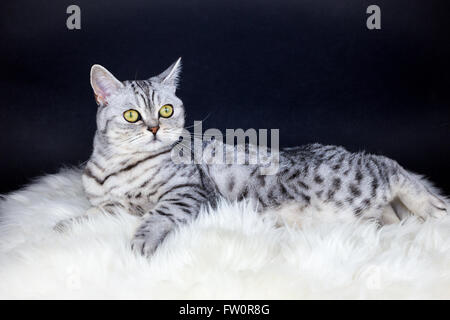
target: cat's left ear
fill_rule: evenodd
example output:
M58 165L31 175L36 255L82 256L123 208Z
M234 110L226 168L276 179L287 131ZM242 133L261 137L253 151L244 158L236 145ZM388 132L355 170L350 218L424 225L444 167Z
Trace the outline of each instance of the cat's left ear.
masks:
M151 80L156 81L166 86L171 89L175 92L177 88L181 71L181 57L176 61L168 68L163 72L157 76L152 78L151 79Z

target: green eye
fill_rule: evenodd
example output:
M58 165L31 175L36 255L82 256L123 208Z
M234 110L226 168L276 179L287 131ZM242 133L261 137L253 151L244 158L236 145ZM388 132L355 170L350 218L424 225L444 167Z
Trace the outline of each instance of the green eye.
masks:
M166 104L160 108L159 113L161 117L168 118L172 116L173 114L173 106L169 104Z
M138 111L134 110L135 109L131 109L124 112L123 115L126 121L133 123L136 122L141 119L141 117Z

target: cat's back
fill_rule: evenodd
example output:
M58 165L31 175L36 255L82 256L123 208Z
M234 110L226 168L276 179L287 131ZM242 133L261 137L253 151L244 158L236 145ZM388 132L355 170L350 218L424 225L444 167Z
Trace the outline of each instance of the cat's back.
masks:
M324 145L316 143L293 147L288 147L280 150L280 168L286 167L311 166L325 165L332 166L338 163L341 163L357 155L357 154L350 152L341 146L329 145Z
M317 143L313 143L311 144L307 144L299 146L291 147L287 147L280 150L280 157L300 157L309 158L310 160L322 158L325 156L329 157L333 155L339 154L343 154L345 153L350 154L350 152L344 148L340 146L332 145L325 145Z

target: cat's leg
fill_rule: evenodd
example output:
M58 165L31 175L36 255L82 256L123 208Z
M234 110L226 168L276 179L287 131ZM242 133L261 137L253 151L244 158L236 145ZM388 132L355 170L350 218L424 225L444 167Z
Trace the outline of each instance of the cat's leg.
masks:
M79 216L74 217L62 220L56 224L53 228L56 231L60 232L64 232L70 228L73 224L78 223L82 223L91 217L101 214L114 215L117 213L118 208L124 208L120 203L106 202L98 206L93 206L88 209L85 213Z
M383 226L385 222L383 218L383 216L387 207L386 205L382 204L373 204L375 205L370 205L364 208L361 212L354 214L354 216L362 221L367 221L373 223L374 223L379 227Z
M395 199L391 201L391 203L386 206L383 211L382 218L383 224L390 224L397 223L406 218L413 215L404 205L400 200L399 198L393 198Z
M407 210L413 214L425 219L428 217L438 218L446 215L449 211L449 204L447 200L434 190L430 183L418 175L409 172L400 167L398 175L392 182L392 187L395 194Z
M394 160L381 156L369 156L369 162L373 164L379 174L378 179L383 195L382 199L377 199L377 205L391 205L396 215L401 219L411 214L424 219L428 217L440 217L446 215L449 210L449 205L445 197L440 196L430 183L418 175L409 172L402 167Z
M387 205L382 212L381 219L382 224L385 225L398 223L401 220L395 209L393 205Z
M159 201L155 208L143 216L143 221L137 230L132 241L132 249L140 254L148 257L156 250L159 245L166 237L177 225L186 223L197 217L199 211L202 204L205 203L207 195L201 190L191 190L179 188L175 192L167 194Z

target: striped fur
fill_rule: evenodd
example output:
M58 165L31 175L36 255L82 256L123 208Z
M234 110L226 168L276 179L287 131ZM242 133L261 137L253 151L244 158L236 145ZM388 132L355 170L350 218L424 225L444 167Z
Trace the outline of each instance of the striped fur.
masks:
M95 65L91 73L91 83L99 105L93 153L86 166L83 177L84 189L94 209L113 214L118 207L143 218L132 242L132 248L145 255L150 255L177 224L188 222L196 217L201 206L208 204L214 205L218 196L233 200L251 199L260 210L295 204L299 213L312 207L318 214L325 208L334 208L336 213L351 212L351 217L357 218L361 216L379 221L386 208L399 199L403 208L422 216L438 216L448 212L447 203L431 187L417 176L406 171L394 161L384 157L361 153L351 153L340 147L315 144L282 150L280 154L278 172L273 175L262 175L260 169L262 165L239 164L214 164L211 160L213 153L200 164L174 162L171 153L183 147L191 153L192 145L180 144L179 137L184 126L184 107L182 102L175 94L180 67L179 60L160 75L143 81L119 81L103 67ZM202 151L211 147L248 154L249 148L238 149L215 142L202 143ZM135 109L141 114L142 120L135 123L129 123L123 119L123 112L129 109ZM167 118L158 117L159 107L170 103L174 109L173 117ZM160 126L155 135L148 128Z

